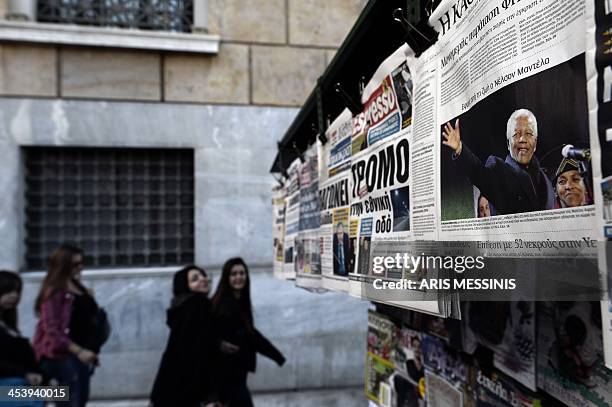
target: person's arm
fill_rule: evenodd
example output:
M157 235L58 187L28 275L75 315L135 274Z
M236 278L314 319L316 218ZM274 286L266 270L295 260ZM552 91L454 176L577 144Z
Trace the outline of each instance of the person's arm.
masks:
M498 196L500 195L500 188L503 188L503 184L494 171L495 160L486 163L486 165L461 141L459 120L456 120L454 128L449 122L445 124L443 134L444 138L443 143L452 150L452 157L454 162L457 166L469 179L471 183L479 189L481 193L489 199L494 205L499 204ZM488 158L491 161L492 157Z
M259 353L273 360L280 366L284 364L286 359L280 351L266 338L256 329L254 327L253 329L255 340L255 350Z
M48 296L42 303L40 309L40 322L46 333L46 342L50 345L50 349L53 353L62 352L70 352L74 353L78 350L74 347L68 335L62 327L66 321L62 321L65 311L63 307L71 306L62 300L62 296L66 293L59 291ZM66 317L70 318L70 313L68 312Z
M62 320L64 317L70 319L71 311L67 312L64 308L72 305L62 300L62 296L66 294L60 291L48 297L41 305L40 316L41 322L47 334L50 349L53 353L68 352L73 354L82 362L86 364L92 364L97 363L97 355L93 352L80 346L72 341L69 337L67 332L61 328L68 323Z

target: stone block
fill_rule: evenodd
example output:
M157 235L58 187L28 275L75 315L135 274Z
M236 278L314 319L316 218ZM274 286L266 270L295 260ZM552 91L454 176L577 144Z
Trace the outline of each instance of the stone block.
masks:
M257 104L275 105L298 106L302 104L313 89L319 76L323 73L326 65L325 50L316 49L264 46L252 46L251 56L252 64L252 103Z
M223 40L263 43L286 43L286 21L285 0L209 0L209 29L211 33L219 34Z
M9 0L0 0L0 20L4 20L6 19L6 15L8 11L8 4Z
M160 55L156 53L131 51L112 49L100 49L70 48L61 50L62 61L61 66L62 96L69 97L80 97L102 99L152 100L160 101L161 94Z
M339 0L331 2L324 0L289 0L289 44L336 47L340 45L354 24L367 1L363 0Z
M218 55L200 55L170 54L165 57L164 71L165 79L165 97L167 101L203 102L245 104L249 103L248 45L222 44Z
M34 96L55 96L57 88L57 72L56 67L57 53L54 47L3 43L0 47L0 94L5 95Z

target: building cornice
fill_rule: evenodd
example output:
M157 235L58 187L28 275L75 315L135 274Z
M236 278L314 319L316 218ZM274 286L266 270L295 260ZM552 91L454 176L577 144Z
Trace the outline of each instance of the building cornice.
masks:
M76 46L101 47L134 49L205 54L218 54L220 39L219 35L191 33L178 33L107 27L94 27L64 24L44 23L37 23L21 21L6 21L0 21L0 41L8 41L53 44Z

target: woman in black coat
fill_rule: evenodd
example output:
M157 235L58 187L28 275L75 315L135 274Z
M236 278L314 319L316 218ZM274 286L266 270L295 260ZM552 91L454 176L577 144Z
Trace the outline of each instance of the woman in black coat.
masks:
M247 386L247 378L248 372L254 372L256 368L256 353L260 353L272 359L280 366L284 364L285 358L254 326L250 296L250 283L247 264L240 258L231 258L224 264L220 281L216 292L213 298L213 321L217 336L221 344L221 352L217 354L217 389L219 398L222 403L230 407L248 407L253 405L250 392ZM228 353L227 342L238 347L234 353Z
M174 275L173 284L173 299L167 313L167 324L170 329L170 334L151 393L151 402L154 407L167 406L199 406L202 402L206 405L214 405L216 398L212 382L212 352L217 347L211 324L211 306L207 297L209 290L209 281L204 269L191 265L183 268Z
M32 347L27 339L21 336L17 326L17 306L21 297L22 281L16 273L2 270L0 274L0 386L17 386L40 385L42 380ZM23 406L42 406L42 402L24 402Z

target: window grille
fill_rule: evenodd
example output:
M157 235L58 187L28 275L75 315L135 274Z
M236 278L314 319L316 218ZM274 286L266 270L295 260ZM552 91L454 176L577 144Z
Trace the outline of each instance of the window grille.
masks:
M193 0L38 0L37 17L39 22L71 24L142 29L148 30L190 32L193 24Z
M130 149L113 149L28 147L24 149L25 165L25 265L28 270L45 269L52 251L63 242L71 242L84 249L86 267L135 267L168 266L194 262L194 163L192 150Z

